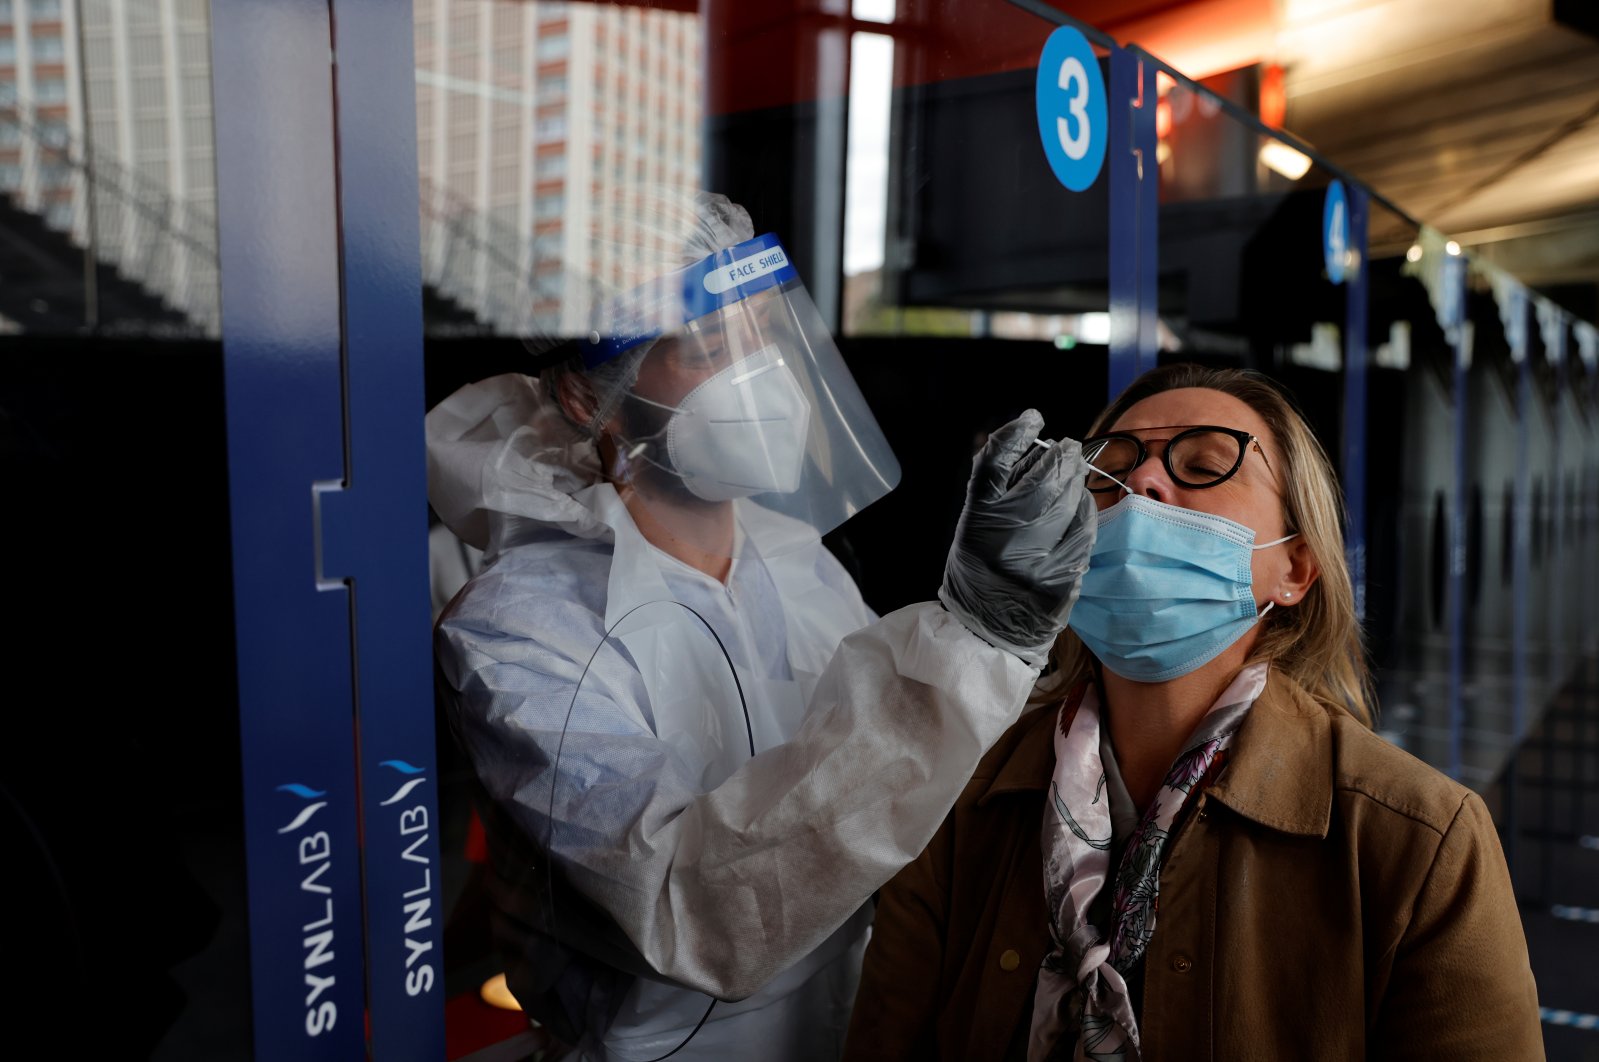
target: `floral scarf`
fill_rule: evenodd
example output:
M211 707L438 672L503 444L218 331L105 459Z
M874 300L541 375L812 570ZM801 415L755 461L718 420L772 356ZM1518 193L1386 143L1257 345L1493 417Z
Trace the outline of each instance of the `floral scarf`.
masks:
M1045 958L1038 977L1028 1049L1028 1062L1137 1062L1140 1058L1139 1033L1124 977L1141 960L1156 927L1160 870L1173 824L1198 793L1217 779L1226 761L1228 747L1251 706L1265 686L1269 665L1262 663L1244 668L1203 718L1128 839L1112 882L1111 854L1113 833L1106 767L1101 754L1100 703L1093 686L1086 687L1074 710L1070 699L1063 707L1054 737L1056 760L1043 826L1044 876L1053 947ZM1094 926L1089 909L1107 884L1112 884L1109 927Z

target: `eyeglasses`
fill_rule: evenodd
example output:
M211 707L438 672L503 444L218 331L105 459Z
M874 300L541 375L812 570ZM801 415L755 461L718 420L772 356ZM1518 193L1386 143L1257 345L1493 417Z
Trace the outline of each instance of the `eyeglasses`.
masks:
M1172 482L1189 489L1202 489L1216 486L1232 477L1242 465L1247 451L1252 445L1271 468L1257 437L1245 431L1212 425L1186 427L1167 441L1160 458ZM1082 443L1082 454L1092 467L1086 480L1087 490L1098 493L1122 489L1116 479L1124 479L1148 457L1145 440L1129 433L1115 432L1092 437Z

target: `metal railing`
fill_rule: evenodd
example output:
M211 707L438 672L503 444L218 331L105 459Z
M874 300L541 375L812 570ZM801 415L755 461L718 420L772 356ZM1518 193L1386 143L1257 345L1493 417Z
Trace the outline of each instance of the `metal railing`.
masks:
M82 330L93 333L187 335L216 339L220 334L219 264L213 203L179 200L162 184L134 168L90 150L63 124L42 120L27 101L0 102L0 134L0 148L20 147L20 162L0 164L0 193L17 209L32 214L84 255ZM422 283L460 311L452 320L429 321L430 334L533 335L559 332L564 279L560 270L539 270L540 261L559 260L558 248L545 245L554 237L539 237L478 210L453 191L424 180L419 184ZM112 266L117 275L183 318L176 327L169 318L109 320L99 313L97 266Z
M476 209L455 193L424 179L419 182L422 247L422 282L474 319L472 324L429 323L429 332L527 336L557 332L563 292L562 273L558 270L540 272L539 263L560 257L540 237Z
M16 129L5 136L22 149L20 162L0 164L0 191L15 208L34 215L84 253L84 331L100 333L186 335L216 339L220 325L216 224L212 204L178 200L161 183L104 155L91 153L62 123L40 121L34 107L26 101L0 102L0 130ZM105 320L100 312L97 265L111 266L120 277L183 318L178 326L167 318Z

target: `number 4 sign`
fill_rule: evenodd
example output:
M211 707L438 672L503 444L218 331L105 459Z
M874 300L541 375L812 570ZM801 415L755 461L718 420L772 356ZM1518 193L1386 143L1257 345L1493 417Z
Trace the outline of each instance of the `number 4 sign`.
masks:
M1070 191L1083 191L1093 184L1102 167L1106 148L1107 114L1105 86L1096 57L1084 34L1069 26L1060 26L1051 33L1040 56L1035 91L1036 111L1045 154L1056 177Z
M1325 269L1328 280L1334 284L1341 284L1345 278L1350 239L1347 197L1341 181L1335 179L1330 182L1325 194L1323 220L1323 244Z

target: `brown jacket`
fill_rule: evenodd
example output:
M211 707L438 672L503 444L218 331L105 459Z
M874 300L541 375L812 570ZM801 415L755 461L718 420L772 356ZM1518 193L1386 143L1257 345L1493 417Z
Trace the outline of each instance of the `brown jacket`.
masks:
M1275 671L1233 744L1234 758L1175 841L1161 873L1158 927L1146 953L1141 1029L1145 1062L1299 1062L1303 1060L1420 1059L1519 1061L1544 1058L1536 992L1517 906L1493 823L1480 798L1383 740L1344 712L1327 710ZM847 1059L1004 1059L1024 1049L1036 974L1049 943L1043 898L1041 818L1053 766L1052 708L1025 714L987 755L928 849L884 888L845 1049Z

